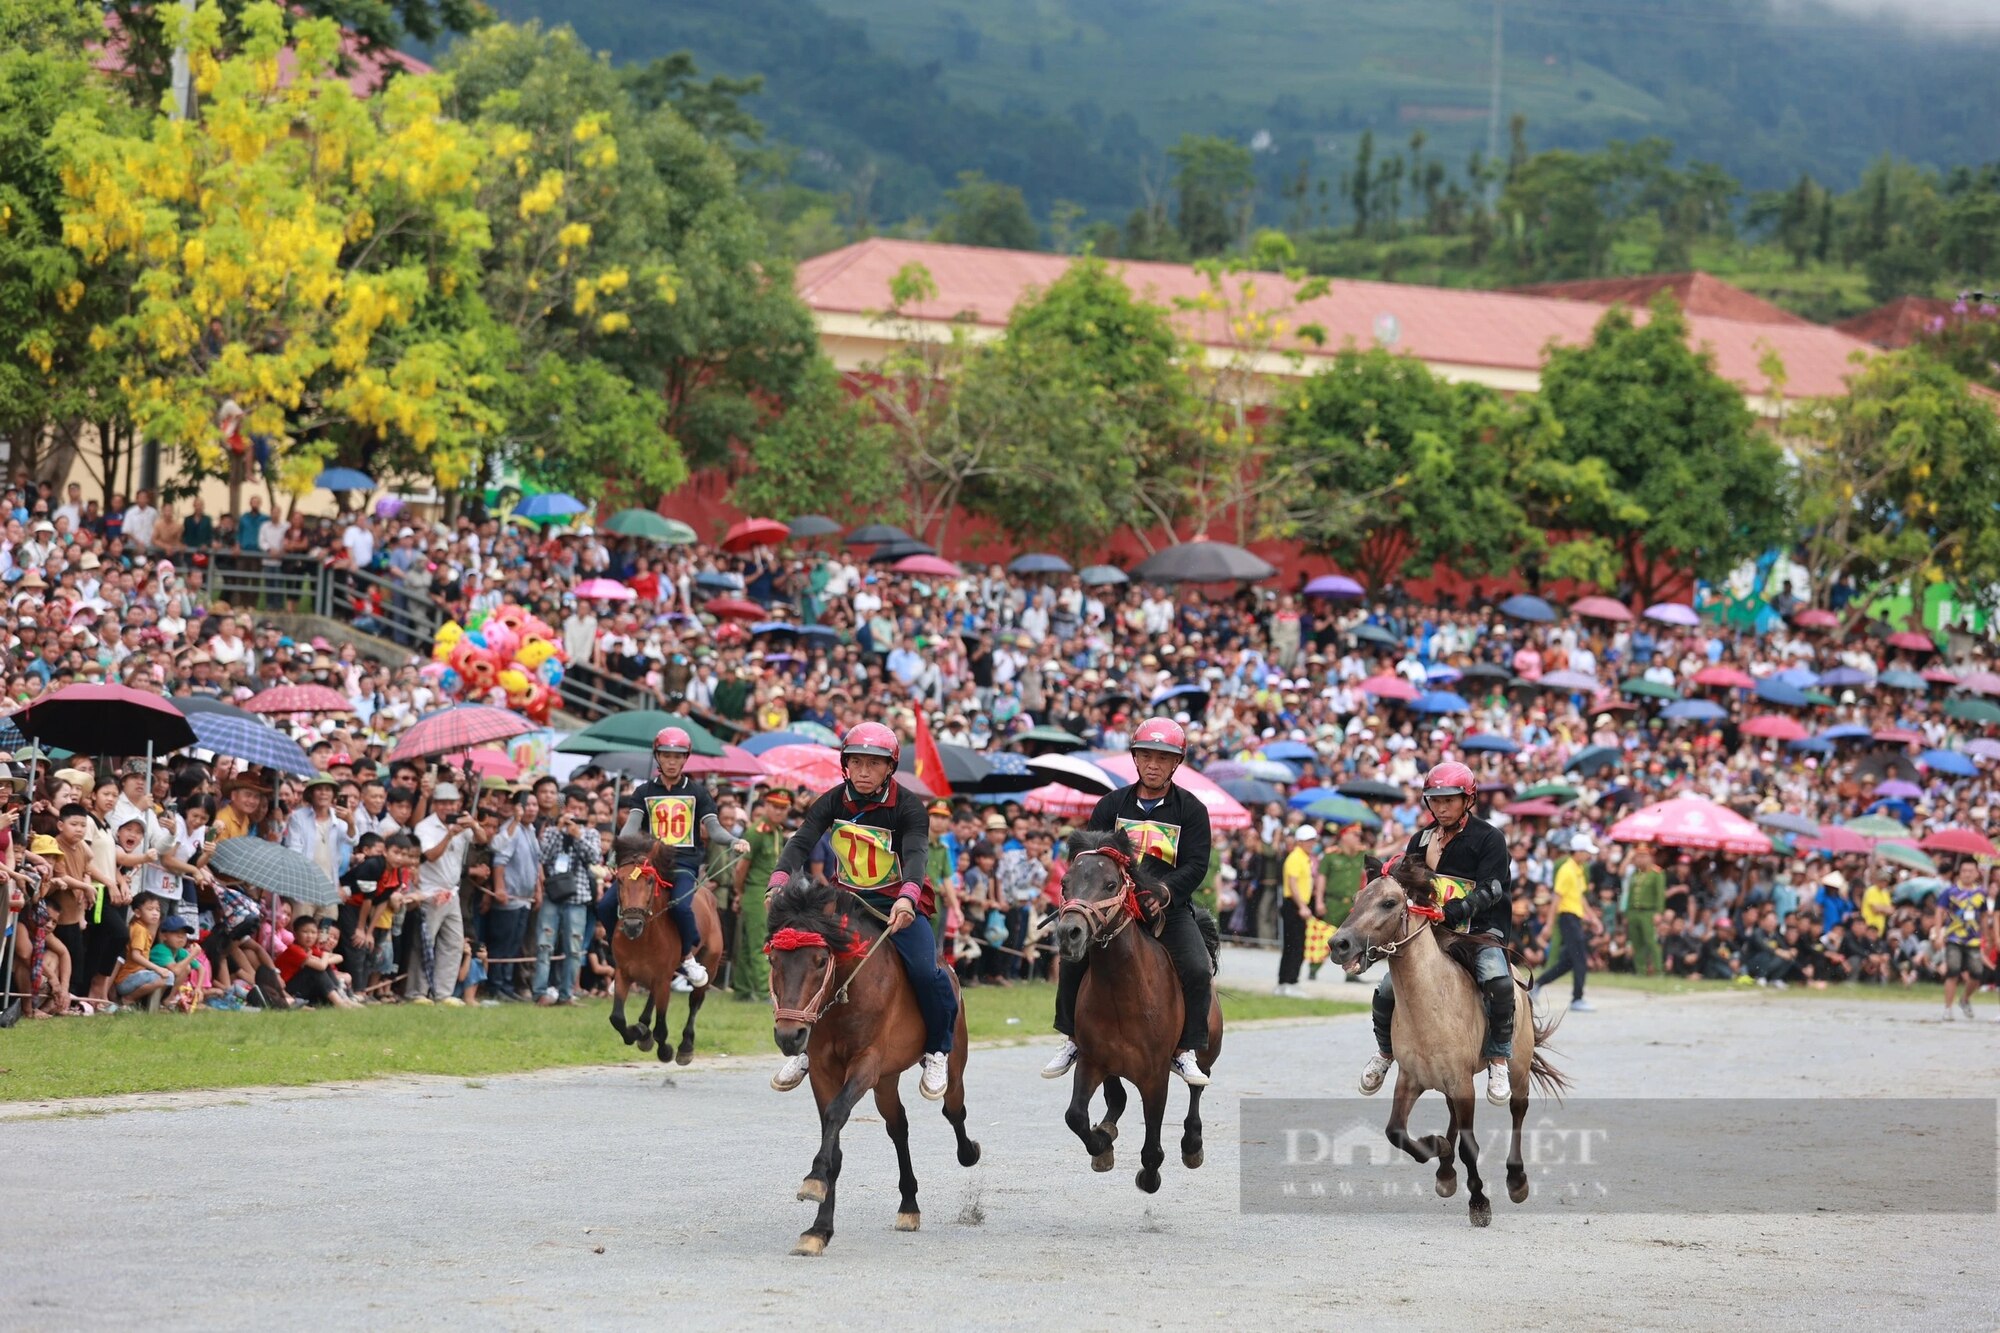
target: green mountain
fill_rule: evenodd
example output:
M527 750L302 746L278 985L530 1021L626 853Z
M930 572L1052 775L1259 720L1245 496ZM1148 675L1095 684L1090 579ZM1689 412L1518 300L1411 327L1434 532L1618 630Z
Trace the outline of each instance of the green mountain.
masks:
M1038 215L1066 198L1098 217L1119 216L1165 183L1164 151L1186 133L1223 135L1256 149L1264 217L1276 213L1281 184L1307 173L1331 182L1351 167L1361 131L1395 142L1423 130L1431 153L1459 163L1486 145L1494 24L1491 0L677 0L499 0L502 15L567 24L618 61L641 61L686 48L708 72L766 77L752 110L797 154L793 173L801 182L862 197L857 209L876 222L930 212L961 170L1020 185ZM1885 152L1937 167L2000 160L2000 16L1943 18L1927 26L1788 0L1503 0L1502 117L1525 114L1534 148L1587 148L1659 134L1673 141L1681 161L1713 160L1753 190L1784 188L1802 172L1842 187Z

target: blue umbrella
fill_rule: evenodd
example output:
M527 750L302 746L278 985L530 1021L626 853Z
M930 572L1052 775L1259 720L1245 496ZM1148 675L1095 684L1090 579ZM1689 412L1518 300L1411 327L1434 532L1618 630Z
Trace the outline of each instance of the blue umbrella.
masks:
M1504 615L1514 619L1545 623L1557 620L1557 614L1549 603L1541 598L1526 594L1517 594L1500 603L1498 610Z
M839 638L839 631L830 626L820 625L809 625L801 627L799 633L802 638L816 639L830 642L837 642Z
M785 730L756 734L741 742L741 748L752 755L760 755L768 750L779 746L800 744L818 745L822 742L806 734Z
M1129 576L1122 570L1114 566L1100 564L1088 566L1081 570L1079 575L1081 582L1087 586L1110 586L1129 582Z
M1244 777L1225 781L1219 784L1223 790L1247 806L1256 807L1283 800L1278 788L1272 784L1258 779Z
M568 517L584 512L587 506L572 496L557 491L525 498L518 503L513 512L518 516L533 520L550 520Z
M1057 555L1044 553L1025 553L1014 558L1007 566L1008 572L1021 575L1060 573L1068 573L1072 571L1070 563Z
M1154 695L1150 701L1150 706L1156 708L1167 702L1196 695L1207 696L1210 692L1207 686L1196 684L1184 684L1175 686Z
M1727 717L1727 710L1714 702L1704 699L1686 699L1671 704L1661 711L1661 716L1671 720L1718 721Z
M1866 687L1874 683L1876 678L1869 673L1857 668L1843 666L1831 669L1820 675L1815 683L1820 686L1836 688L1855 687Z
M1773 676L1759 682L1755 688L1755 693L1758 698L1772 704L1791 707L1806 707L1810 702L1802 689L1788 684Z
M196 713L187 717L200 746L222 755L296 775L311 775L315 770L306 752L297 742L266 723L222 714Z
M1832 753L1835 747L1833 742L1822 737L1805 737L1787 743L1787 749L1825 754Z
M1503 736L1482 733L1466 736L1459 741L1460 748L1468 751L1507 754L1515 754L1521 748L1517 742Z
M1906 670L1896 669L1883 672L1876 683L1884 687L1915 691L1921 691L1928 688L1928 683L1917 673ZM1826 683L1823 676L1822 683Z
M739 591L745 586L740 575L714 571L702 571L696 575L694 581L697 586L705 589Z
M1970 757L1957 751L1942 749L1931 749L1921 753L1920 763L1935 771L1958 777L1968 777L1976 775L1976 766Z
M1809 689L1820 682L1816 673L1802 667L1793 667L1776 673L1772 678L1781 683L1799 690Z
M1381 819L1360 802L1338 796L1322 795L1302 808L1309 818L1341 823L1353 823L1372 828L1381 826Z
M1873 734L1868 725L1857 723L1846 723L1829 727L1820 733L1820 738L1830 742L1851 739L1867 738Z
M1435 684L1448 685L1463 679L1464 673L1457 668L1442 664L1434 664L1426 669L1426 682Z
M1437 714L1459 713L1469 711L1469 704L1458 694L1448 691L1432 691L1420 695L1410 703L1409 707L1418 712Z
M314 479L315 488L337 492L374 490L376 483L368 475L356 469L335 467L323 471Z
M1293 740L1280 740L1264 745L1261 749L1262 756L1272 760L1298 762L1316 762L1317 753L1306 743Z
M753 636L768 634L797 634L801 631L798 626L788 622L780 621L761 621L753 623L750 627L750 632Z

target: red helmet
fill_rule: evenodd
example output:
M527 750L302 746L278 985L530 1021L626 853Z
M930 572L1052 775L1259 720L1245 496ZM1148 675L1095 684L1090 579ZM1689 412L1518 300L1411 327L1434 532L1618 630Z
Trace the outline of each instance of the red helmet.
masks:
M850 729L843 739L841 754L844 768L847 759L857 756L874 756L888 759L893 767L900 762L900 741L889 727L877 722L863 722Z
M1426 776L1423 794L1425 799L1453 795L1462 795L1469 801L1477 798L1477 782L1471 770L1461 762L1448 761L1435 766Z
M1171 754L1178 758L1184 758L1186 751L1186 738L1184 728L1171 719L1164 717L1154 717L1141 724L1135 732L1129 747L1132 750L1152 750Z
M684 729L676 726L670 726L660 730L656 735L653 742L653 748L655 752L690 754L692 747L690 736Z

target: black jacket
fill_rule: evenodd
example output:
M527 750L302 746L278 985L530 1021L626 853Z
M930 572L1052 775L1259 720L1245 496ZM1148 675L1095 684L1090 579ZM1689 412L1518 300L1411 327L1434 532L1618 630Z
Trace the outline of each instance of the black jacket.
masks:
M699 871L705 859L707 836L705 825L709 817L716 815L718 808L712 793L706 784L694 780L684 774L671 789L654 778L637 785L618 800L621 811L637 809L646 813L646 828L654 837L675 847L677 867ZM680 808L658 811L655 806L664 798L673 798Z
M1469 816L1462 831L1444 847L1434 872L1468 881L1474 886L1465 899L1470 907L1470 931L1494 934L1506 940L1511 924L1511 862L1504 836L1488 822ZM1404 854L1426 861L1426 848L1436 829L1431 825L1411 835Z
M879 910L888 910L904 882L926 885L929 847L929 822L924 799L893 779L877 800L857 800L845 782L821 795L810 806L779 855L777 870L792 876L805 867L822 837L832 832L835 864L852 866L856 874L840 876L841 882ZM886 833L886 839L870 838L865 829ZM919 904L920 913L927 910L929 894L925 893Z
M1206 879L1211 861L1211 827L1206 809L1197 797L1179 786L1171 786L1166 797L1150 812L1141 808L1136 783L1114 791L1101 798L1084 828L1104 832L1126 829L1153 865L1148 868L1163 880L1175 905L1189 904ZM1134 830L1133 825L1159 825L1157 831L1144 827Z

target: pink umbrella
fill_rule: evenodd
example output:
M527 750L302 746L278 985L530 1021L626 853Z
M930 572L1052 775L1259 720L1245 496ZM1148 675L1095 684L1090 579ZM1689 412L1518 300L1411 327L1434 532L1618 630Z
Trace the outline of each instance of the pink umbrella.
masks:
M962 572L953 561L932 555L914 554L893 562L891 569L895 572L912 575L936 577L955 577Z
M1806 608L1795 613L1792 618L1795 625L1802 628L1834 628L1840 624L1840 617L1832 611L1819 608Z
M1692 607L1682 603L1672 602L1663 602L1648 606L1643 614L1648 618L1663 623L1686 627L1699 625L1699 615Z
M244 706L246 711L262 714L337 712L351 712L354 705L348 698L330 687L314 684L274 686L261 692Z
M1414 685L1402 677L1390 674L1381 674L1363 680L1359 687L1364 693L1378 697L1404 701L1414 700L1420 693Z
M1247 808L1212 781L1183 765L1174 774L1174 784L1197 796L1207 810L1212 828L1226 830L1249 828L1253 820ZM1031 791L1024 803L1026 809L1049 815L1074 819L1086 818L1101 797L1056 784ZM1116 754L1093 759L1101 769L1124 784L1136 781L1136 770L1128 754Z
M575 586L574 593L579 599L605 601L627 601L636 599L637 593L630 587L613 579L599 577L586 580Z
M1809 734L1797 721L1782 715L1764 714L1750 718L1742 724L1741 730L1744 734L1779 741L1789 741L1803 739Z
M491 777L510 782L521 774L521 767L509 755L497 749L483 748L472 751L467 757L468 765L481 777Z
M1930 635L1914 631L1902 631L1888 635L1885 641L1890 646L1914 652L1935 652L1937 645Z
M761 759L738 746L725 744L723 756L691 755L686 762L686 772L741 777L763 777L770 771ZM820 747L792 747L797 748L824 748Z
M1610 621L1623 622L1630 621L1633 617L1629 608L1615 599L1604 596L1589 596L1579 600L1570 607L1571 612L1579 616Z
M1752 689L1756 683L1753 677L1737 668L1717 665L1704 668L1696 673L1693 680L1696 685L1710 687Z
M1982 670L1975 670L1962 677L1959 683L1960 687L1973 692L1988 695L2000 695L2000 674Z
M1871 853L1873 846L1871 840L1842 826L1828 824L1823 826L1819 835L1800 839L1796 845L1801 851L1820 852L1835 855Z
M1768 854L1772 849L1771 839L1744 817L1716 803L1695 796L1683 796L1646 807L1613 825L1609 835L1617 841L1658 843L1662 845L1720 851L1745 855Z
M1966 743L1963 748L1967 754L1990 760L2000 760L2000 741L1987 738L1977 738Z
M1922 839L1918 846L1927 851L1956 853L1990 858L2000 856L2000 851L1988 837L1974 829L1964 828L1948 828L1931 833Z
M777 786L809 789L821 793L838 785L842 782L841 759L838 750L815 744L793 744L773 747L754 757L760 760L772 784Z
M1547 798L1535 798L1507 805L1503 810L1510 818L1552 818L1560 813L1560 808Z
M1872 732L1872 739L1882 742L1905 744L1924 744L1926 738L1918 732L1904 728L1887 728Z
M1944 668L1933 666L1924 670L1921 674L1922 678L1929 684L1951 686L1959 683L1958 677L1952 672Z

